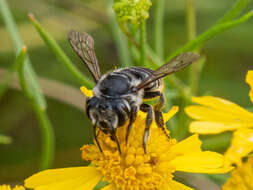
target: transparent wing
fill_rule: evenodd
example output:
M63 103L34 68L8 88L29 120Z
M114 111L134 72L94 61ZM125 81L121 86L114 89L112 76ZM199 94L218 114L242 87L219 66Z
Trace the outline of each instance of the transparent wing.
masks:
M166 64L165 64L153 72L151 76L146 79L140 84L135 88L138 90L139 90L143 88L149 84L161 78L178 71L189 65L195 61L199 58L199 54L191 53L192 52L187 52L179 55L174 58L169 62Z
M100 78L100 71L97 59L95 54L94 47L94 41L92 37L88 34L84 32L79 32L71 30L68 34L68 38L71 45L75 51L88 68L93 77L96 83Z

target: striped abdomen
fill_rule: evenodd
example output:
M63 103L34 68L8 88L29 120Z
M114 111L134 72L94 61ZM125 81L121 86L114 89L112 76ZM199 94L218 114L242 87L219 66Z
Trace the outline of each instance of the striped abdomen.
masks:
M113 71L113 73L127 76L129 79L130 80L135 80L131 82L136 82L136 86L146 79L146 78L151 76L153 71L154 70L148 69L150 68L136 67L129 67L127 68L121 69ZM161 92L163 88L163 83L162 79L157 79L159 80L154 81L144 88L144 97L142 98L150 98L149 93L150 92L154 92L158 91Z

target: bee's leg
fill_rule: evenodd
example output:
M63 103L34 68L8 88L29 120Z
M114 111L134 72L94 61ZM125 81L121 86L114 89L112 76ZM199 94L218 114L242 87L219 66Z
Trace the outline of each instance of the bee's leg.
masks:
M94 137L98 147L101 153L103 153L102 149L99 142L97 138L99 133L99 130L97 134L96 135L97 124L97 122L93 128L94 136Z
M121 150L120 145L118 139L116 135L116 129L112 131L111 134L113 138L117 144L118 149L120 154L121 154Z
M155 120L159 128L161 128L166 136L169 138L171 137L167 134L167 133L164 126L164 121L162 113L162 109L165 103L165 100L163 95L160 91L157 91L153 92L145 92L144 97L145 98L154 98L159 96L159 100L157 104L154 107L155 116Z
M155 115L155 119L157 124L160 128L164 128L164 122L162 114L162 109L165 103L164 97L162 93L160 91L159 94L159 101L154 107Z
M160 93L159 102L155 105L154 109L155 113L155 119L158 126L159 127L163 130L164 134L170 139L170 137L168 133L167 134L166 129L164 125L164 121L162 113L162 108L164 107L165 103L164 95L160 92L158 93Z
M147 116L146 120L146 124L143 138L143 146L145 154L146 154L146 144L149 137L150 127L151 124L153 120L153 110L151 105L146 104L142 104L140 107L140 110L148 113Z
M137 116L138 108L139 107L135 106L131 108L130 116L129 121L129 123L127 129L125 142L127 146L127 144L129 135L132 128L132 125L135 121Z

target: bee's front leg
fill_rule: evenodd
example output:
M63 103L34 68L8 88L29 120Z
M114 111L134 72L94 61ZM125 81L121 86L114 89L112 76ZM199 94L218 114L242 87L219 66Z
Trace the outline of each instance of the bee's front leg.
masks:
M98 138L99 130L98 133L96 133L97 129L97 122L93 128L94 136L94 137L97 145L101 153L103 153L102 149L99 142L97 136Z
M146 104L142 104L140 107L140 110L148 113L147 116L146 120L146 124L143 138L143 146L145 154L146 154L146 144L149 137L150 127L151 123L152 125L153 117L153 110L151 105Z
M137 116L138 108L139 107L135 106L131 108L130 116L129 119L129 123L127 129L125 142L127 146L127 144L129 135L132 128L132 125L135 121Z

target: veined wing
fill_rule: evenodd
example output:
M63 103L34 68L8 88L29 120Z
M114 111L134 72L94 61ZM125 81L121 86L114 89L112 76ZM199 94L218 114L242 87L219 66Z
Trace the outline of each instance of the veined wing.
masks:
M98 63L94 49L94 41L92 37L88 34L84 32L79 32L72 30L71 30L68 35L68 38L71 45L75 51L81 59L85 64L89 70L93 77L95 82L97 82L100 78L100 71Z
M199 54L196 54L191 52L187 52L179 55L174 58L169 62L168 63L163 65L152 73L152 75L146 79L140 84L135 88L138 90L139 90L143 88L149 84L159 79L168 75L176 72L189 65L195 61L199 58Z

